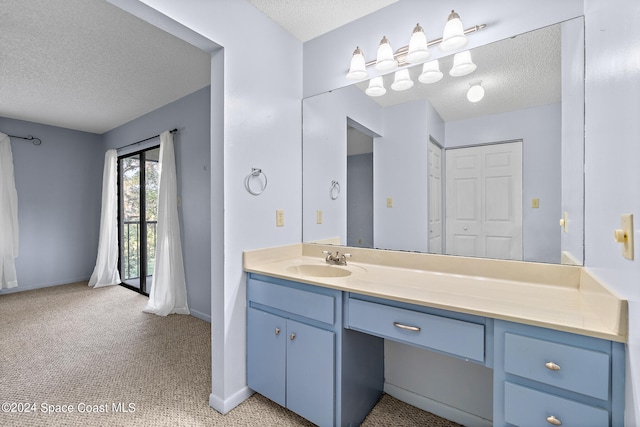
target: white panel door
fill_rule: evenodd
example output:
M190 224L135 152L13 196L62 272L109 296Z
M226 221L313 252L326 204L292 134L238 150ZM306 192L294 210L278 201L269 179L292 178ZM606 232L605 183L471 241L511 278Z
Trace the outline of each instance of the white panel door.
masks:
M447 150L446 157L446 254L485 257L503 259L522 260L522 143L520 142L505 143Z
M428 247L429 253L439 254L443 254L443 235L442 208L442 148L430 140L429 145L429 162L428 166L429 174L428 182L429 212L429 242Z

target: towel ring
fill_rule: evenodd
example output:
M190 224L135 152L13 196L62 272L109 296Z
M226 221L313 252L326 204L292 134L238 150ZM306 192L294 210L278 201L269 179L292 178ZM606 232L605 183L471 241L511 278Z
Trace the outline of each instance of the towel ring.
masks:
M331 182L330 193L330 197L332 200L336 200L339 196L341 188L339 182L334 180Z
M268 180L266 174L264 174L260 168L252 168L250 174L246 176L245 181L245 187L250 194L254 195L258 195L262 194L265 189L266 189ZM261 175L264 179L260 189L256 191L252 189L250 184L253 178L258 178L258 180L261 181L259 178Z

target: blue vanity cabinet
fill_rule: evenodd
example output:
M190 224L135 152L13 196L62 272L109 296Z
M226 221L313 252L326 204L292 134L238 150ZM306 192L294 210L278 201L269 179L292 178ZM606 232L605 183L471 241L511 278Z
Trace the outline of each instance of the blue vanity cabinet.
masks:
M343 293L339 291L250 273L247 282L247 383L250 388L320 426L358 426L366 416L381 396L383 380L382 340L363 334L344 330L342 318Z
M501 321L494 321L494 426L558 425L587 427L592 426L622 426L624 409L624 346L620 343L538 327Z

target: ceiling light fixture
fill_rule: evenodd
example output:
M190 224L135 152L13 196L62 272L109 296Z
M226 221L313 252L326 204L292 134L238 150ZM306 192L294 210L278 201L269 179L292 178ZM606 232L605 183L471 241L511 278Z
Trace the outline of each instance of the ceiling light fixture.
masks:
M452 11L445 27L443 37L428 41L422 27L418 23L414 29L408 46L404 46L394 52L387 37L383 37L378 47L376 60L366 62L363 67L364 56L361 50L357 47L353 53L351 60L351 65L346 77L351 80L360 80L368 78L367 67L373 66L378 73L384 73L394 70L399 66L422 63L430 57L429 47L438 44L443 51L457 49L467 44L466 34L478 31L485 28L487 24L476 25L463 30L459 15Z
M422 83L429 84L437 82L443 78L443 74L439 68L439 64L437 59L423 64L422 72L417 79Z
M485 92L485 91L481 84L483 82L479 81L481 82L476 82L471 84L470 87L467 92L467 98L470 102L474 103L478 102L483 99Z
M377 97L382 96L387 93L384 87L383 77L381 75L370 80L368 88L365 91L366 94L372 97Z
M449 72L450 76L459 77L467 75L473 72L478 67L473 62L471 58L471 54L469 50L461 52L455 54L452 68Z
M391 89L395 91L402 91L410 89L414 84L410 77L409 70L407 68L396 71L394 78L394 82L391 85Z
M460 17L453 9L449 16L443 32L442 42L440 44L440 50L447 52L452 51L463 47L467 45L468 41L466 37Z

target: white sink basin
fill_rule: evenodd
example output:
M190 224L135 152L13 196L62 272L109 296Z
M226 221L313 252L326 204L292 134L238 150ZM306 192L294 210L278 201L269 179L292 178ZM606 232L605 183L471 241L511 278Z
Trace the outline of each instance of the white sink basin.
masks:
M345 267L326 264L327 265L319 264L301 264L287 267L287 271L304 276L323 277L344 277L349 276L353 273Z

